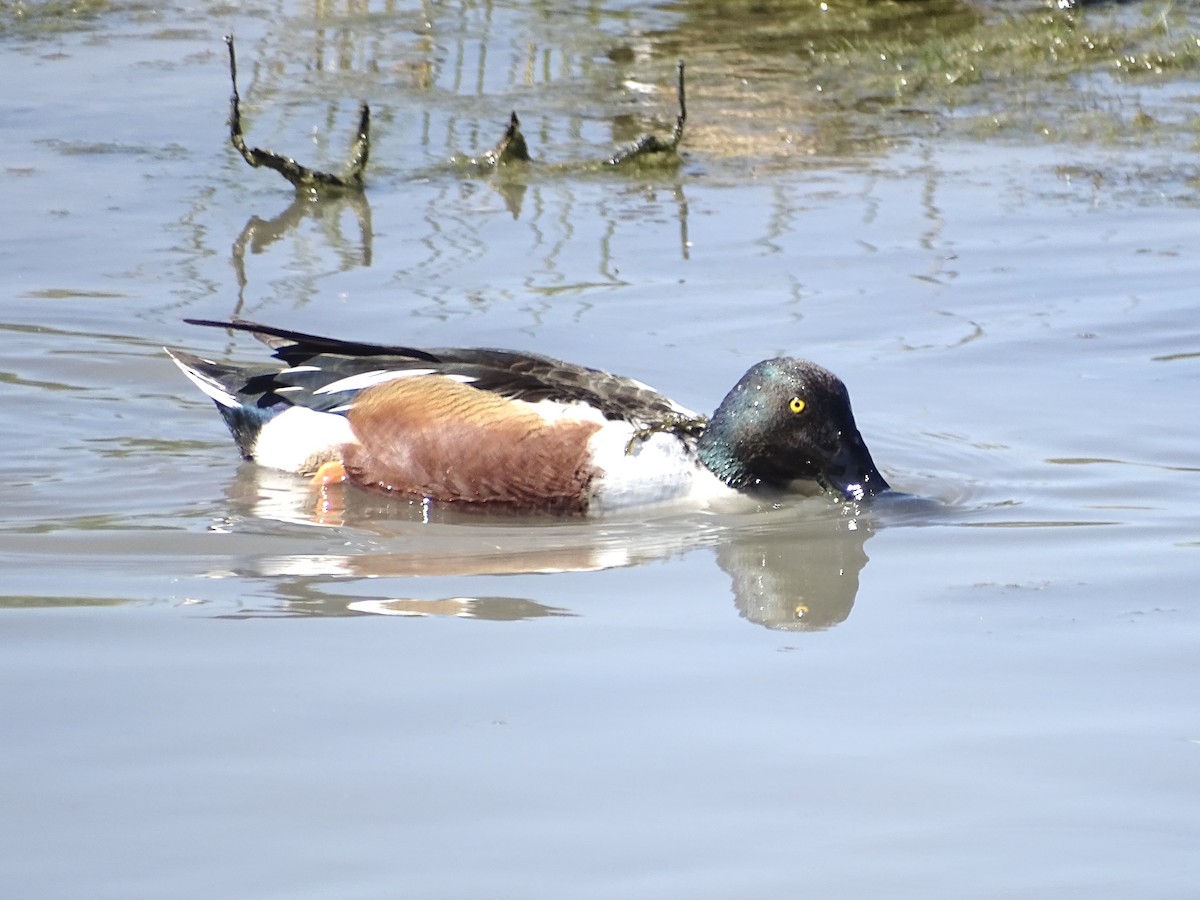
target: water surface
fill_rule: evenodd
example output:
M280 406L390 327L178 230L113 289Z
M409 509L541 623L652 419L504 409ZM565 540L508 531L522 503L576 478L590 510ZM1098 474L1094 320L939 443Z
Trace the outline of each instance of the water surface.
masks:
M1002 88L990 69L960 92L880 93L880 74L826 50L876 41L890 53L938 35L948 69L990 13L959 5L929 7L927 22L844 20L820 39L805 8L728 28L703 4L359 5L348 11L298 3L154 7L121 3L0 12L2 99L0 421L4 425L0 684L2 835L0 881L14 897L563 897L639 896L1190 897L1197 882L1198 686L1196 384L1200 345L1196 324L1194 74L1180 61L1150 81L1073 59L1059 82ZM262 356L253 340L181 323L234 315L352 339L530 349L629 374L708 411L753 361L782 353L809 356L843 376L875 459L892 485L915 496L860 509L799 497L776 509L706 515L668 510L591 522L466 517L360 494L329 516L296 480L240 462L214 410L164 358L163 344L239 360ZM299 201L275 174L249 169L228 145L224 32L237 34L248 140L337 169L361 98L372 103L375 139L366 197ZM689 123L679 164L617 173L592 165L641 132L671 132L676 58L689 60ZM492 177L455 163L493 145L515 107L538 164ZM1154 10L1091 11L1074 29L1140 32ZM1159 36L1176 46L1197 28L1186 6Z

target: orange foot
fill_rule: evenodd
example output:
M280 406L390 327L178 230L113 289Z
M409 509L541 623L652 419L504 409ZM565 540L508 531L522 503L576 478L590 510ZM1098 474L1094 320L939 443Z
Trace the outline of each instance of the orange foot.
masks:
M344 483L348 477L342 462L336 460L332 460L322 464L310 480L310 484L314 487L322 488L329 485Z
M324 525L342 525L345 508L345 500L342 489L338 486L343 484L349 479L341 461L330 461L323 464L311 478L310 485L316 492L316 500L311 519L314 523Z

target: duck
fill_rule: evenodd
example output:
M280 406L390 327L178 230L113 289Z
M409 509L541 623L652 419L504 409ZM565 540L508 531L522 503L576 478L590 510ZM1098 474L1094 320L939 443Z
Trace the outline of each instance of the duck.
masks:
M417 501L507 511L591 515L617 509L678 501L708 504L739 496L767 502L787 492L826 493L838 501L863 501L890 490L857 427L845 385L833 372L805 359L781 356L756 363L739 379L710 416L700 415L635 379L537 354L485 348L421 349L323 337L243 320L185 319L188 324L250 334L271 349L273 362L247 364L212 360L178 349L164 348L186 378L215 404L244 459L308 477L316 484L348 483Z

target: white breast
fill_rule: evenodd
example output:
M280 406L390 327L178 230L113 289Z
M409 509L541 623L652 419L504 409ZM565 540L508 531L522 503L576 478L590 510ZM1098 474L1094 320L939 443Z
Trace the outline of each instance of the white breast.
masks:
M729 488L704 467L677 437L660 432L634 442L632 448L627 452L635 430L628 422L608 422L590 440L593 459L601 473L589 510L601 512L648 504L681 501L702 505L714 500L737 496L737 492Z

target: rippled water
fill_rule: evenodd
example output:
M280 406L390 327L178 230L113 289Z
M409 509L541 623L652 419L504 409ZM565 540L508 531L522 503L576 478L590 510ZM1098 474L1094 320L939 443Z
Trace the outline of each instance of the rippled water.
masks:
M113 4L1 12L1 230L0 419L6 438L0 530L0 787L10 812L0 827L0 881L13 896L564 897L637 896L1190 897L1200 875L1198 676L1196 388L1196 161L1189 139L1163 130L1111 140L980 139L953 124L971 114L862 105L833 129L785 50L755 57L698 4L647 9L619 4L316 7L265 3L249 7ZM854 510L815 497L743 514L664 512L586 522L462 516L350 492L342 510L322 511L298 480L240 462L215 411L164 358L163 344L241 360L262 356L254 341L181 323L233 314L317 333L418 345L486 345L530 349L629 374L698 409L710 409L753 361L782 353L810 356L844 377L875 461L905 497ZM372 103L375 139L366 197L299 201L275 174L248 169L227 144L225 31L237 33L248 141L336 169L362 98ZM1178 119L1198 90L1186 75L1156 83L1076 78L1069 106ZM670 133L676 57L689 59L689 122L680 166L616 173L590 165L642 132ZM539 164L501 177L473 175L454 161L492 146L515 107Z

